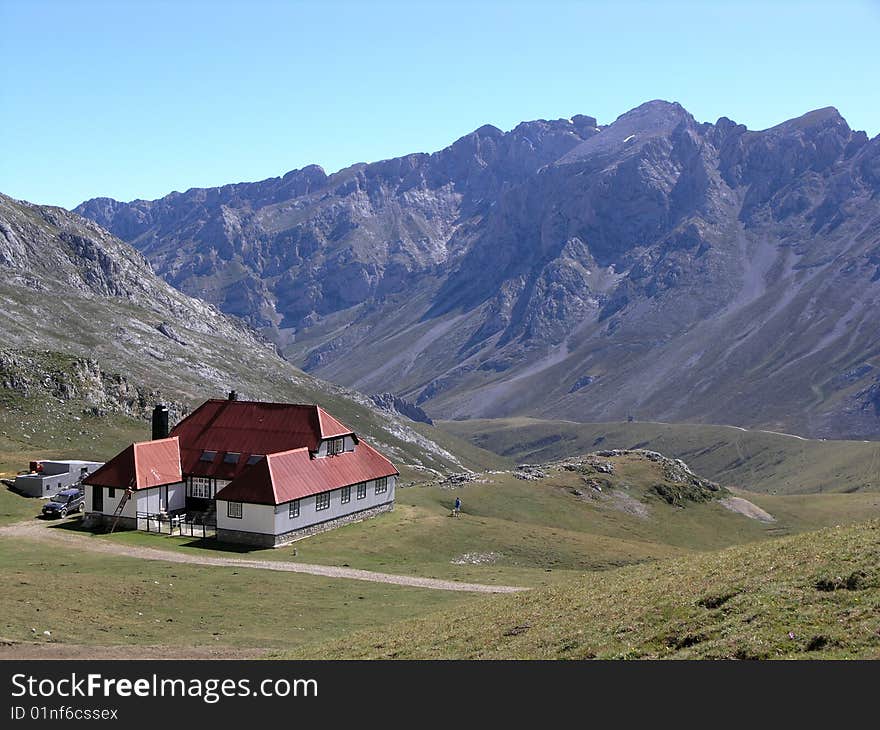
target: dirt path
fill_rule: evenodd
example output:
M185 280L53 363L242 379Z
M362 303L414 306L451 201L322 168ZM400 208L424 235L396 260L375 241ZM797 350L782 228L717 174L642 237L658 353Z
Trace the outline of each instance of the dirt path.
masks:
M257 569L303 573L327 577L376 582L438 590L486 593L510 593L527 589L522 587L468 583L385 573L342 567L297 563L282 561L258 560L192 555L148 547L128 545L98 540L86 535L61 529L51 529L42 521L31 520L0 527L0 536L20 537L73 544L82 549L114 555L176 563Z

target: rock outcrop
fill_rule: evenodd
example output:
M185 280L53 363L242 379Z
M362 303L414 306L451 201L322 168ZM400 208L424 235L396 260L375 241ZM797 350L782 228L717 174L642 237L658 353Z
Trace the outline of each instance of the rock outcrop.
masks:
M425 423L433 425L432 419L419 406L391 393L383 393L374 395L371 399L377 407L387 412L400 414L408 418L413 421Z
M0 390L10 391L26 398L48 397L62 404L78 402L90 413L96 415L112 412L143 419L149 418L156 403L164 403L169 409L172 423L188 413L187 405L168 398L161 390L149 389L132 383L123 374L105 372L96 361L89 358L71 357L52 352L19 350L15 351L0 347Z

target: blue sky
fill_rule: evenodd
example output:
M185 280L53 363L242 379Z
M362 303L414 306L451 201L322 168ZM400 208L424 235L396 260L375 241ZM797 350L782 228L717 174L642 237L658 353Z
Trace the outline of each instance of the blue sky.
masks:
M72 207L88 197L155 198L174 190L267 178L314 162L333 172L352 163L438 149L487 122L506 130L523 120L589 114L606 124L643 101L658 98L681 102L699 121L714 121L722 114L758 130L819 107L835 105L854 128L880 133L880 51L880 0L725 2L455 2L284 2L276 1L0 0L0 192L35 202Z

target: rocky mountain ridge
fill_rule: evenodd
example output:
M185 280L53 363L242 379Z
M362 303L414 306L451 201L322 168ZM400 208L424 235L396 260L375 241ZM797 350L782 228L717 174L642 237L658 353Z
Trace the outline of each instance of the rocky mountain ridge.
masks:
M170 404L176 416L208 397L222 397L233 388L244 398L321 404L361 433L401 465L431 472L459 471L463 466L459 458L428 436L412 428L412 422L396 413L381 412L366 396L320 380L299 371L279 355L275 344L262 338L243 323L218 311L214 306L181 293L155 274L146 258L96 224L60 208L35 205L0 195L0 331L4 337L0 354L0 408L13 407L23 399L83 404L86 408L144 418L158 399Z
M590 117L524 123L507 133L486 125L439 152L353 166L329 176L315 165L266 181L175 193L156 201L90 200L76 209L137 246L170 283L254 324L305 370L369 393L391 392L443 418L524 414L586 420L638 419L727 423L835 437L872 437L880 433L880 354L876 324L880 279L880 140L851 129L835 108L824 108L758 132L723 117L713 124L698 122L678 104L652 100L603 127Z

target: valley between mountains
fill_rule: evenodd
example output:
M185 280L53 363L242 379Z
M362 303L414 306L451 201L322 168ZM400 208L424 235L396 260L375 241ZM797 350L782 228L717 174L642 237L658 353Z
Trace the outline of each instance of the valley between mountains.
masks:
M32 460L67 457L107 460L131 442L148 439L152 406L165 401L175 421L206 399L237 390L243 399L320 404L393 460L401 474L394 511L273 549L245 548L225 559L213 541L132 531L103 534L84 530L77 519L36 524L34 502L4 487L0 495L0 613L0 657L155 656L402 658L872 658L880 657L880 540L880 138L869 139L829 106L758 132L732 121L700 122L678 104L655 99L606 124L588 116L524 122L507 132L486 124L440 151L351 166L331 174L314 165L267 180L176 192L154 201L89 199L72 211L0 195L0 477L9 481ZM73 618L80 628L70 637L58 629Z
M880 424L880 345L876 315L880 290L880 142L852 129L834 108L819 109L757 132L724 117L713 123L699 122L677 103L651 100L606 125L589 116L524 122L507 133L487 124L440 151L351 166L330 175L315 165L259 182L176 192L154 201L88 200L75 209L139 249L167 282L255 326L291 360L310 373L371 395L390 391L439 419L526 416L581 421L626 420L732 424L827 438L873 438Z

